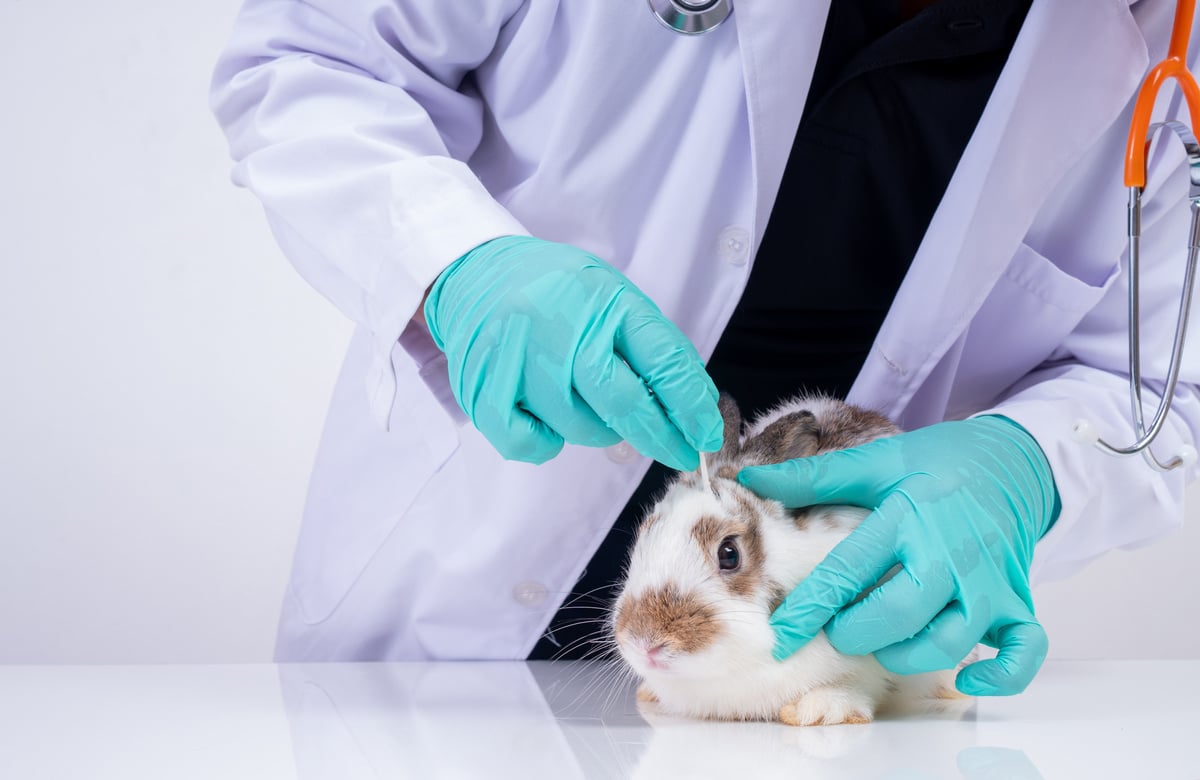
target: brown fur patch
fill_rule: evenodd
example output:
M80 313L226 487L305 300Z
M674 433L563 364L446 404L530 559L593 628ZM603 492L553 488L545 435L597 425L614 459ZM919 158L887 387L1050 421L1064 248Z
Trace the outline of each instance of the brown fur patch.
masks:
M779 714L779 720L786 725L795 726L801 726L806 725L799 720L797 714L797 708L795 703L789 703L782 707Z
M721 519L709 516L701 517L692 528L692 535L701 550L721 577L732 594L745 597L753 595L760 585L765 558L759 526L759 512L752 499L739 493L736 497L740 505L737 519ZM717 556L719 544L728 537L734 537L739 550L740 565L737 570L723 571L718 568Z
M726 529L730 525L712 517L706 516L700 518L692 528L692 536L707 555L714 555L716 546L727 536L731 535Z
M807 409L790 413L773 422L744 444L743 450L746 462L752 462L773 464L796 458L811 456L818 451L821 431L812 412Z
M739 468L735 466L726 464L719 467L715 472L715 476L725 479L736 480Z
M711 644L720 634L721 628L711 607L701 602L695 594L684 593L672 583L629 598L618 610L614 627L616 634L628 633L652 644L661 643L671 650L686 653L696 652Z
M718 401L718 408L723 420L723 442L719 455L722 459L735 460L740 454L740 442L743 424L743 419L739 408L735 400L728 393L720 393Z
M722 392L719 405L725 424L723 447L716 460L734 464L738 468L754 464L771 464L861 445L877 439L902 432L888 417L876 411L839 402L823 412L819 421L811 410L801 409L789 413L768 425L755 436L739 445L738 439L744 426L740 412L733 398Z
M873 717L861 712L856 711L848 714L842 722L845 724L867 724L873 721Z
M645 683L641 683L636 690L636 700L640 702L653 703L660 701L653 691L649 689Z
M838 411L821 420L818 452L821 453L858 446L878 438L893 435L900 432L899 428L885 416L874 411L850 405L842 405Z
M933 698L943 700L962 700L971 698L971 697L958 691L955 687L943 685L938 687L933 694Z
M745 598L756 593L762 581L765 558L757 513L746 512L746 520L726 526L734 532L726 535L735 535L740 555L740 567L732 572L722 572L727 586L731 593Z

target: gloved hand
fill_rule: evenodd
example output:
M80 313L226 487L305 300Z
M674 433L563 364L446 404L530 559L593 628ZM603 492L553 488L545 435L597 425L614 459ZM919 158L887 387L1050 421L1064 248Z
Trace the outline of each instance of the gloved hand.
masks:
M540 463L554 457L566 442L594 446L613 445L623 438L637 450L676 469L693 470L699 466L697 450L719 450L723 425L717 405L718 394L692 344L637 287L609 264L577 248L526 237L500 237L473 249L446 269L433 284L423 310L434 342L447 356L452 389L464 412L505 458Z
M833 647L852 656L873 653L885 668L903 674L953 668L980 641L1000 649L996 658L974 662L960 670L955 685L967 695L1001 695L1021 692L1038 672L1047 651L1047 637L1034 615L1028 578L1035 543L1047 531L1059 512L1059 499L1048 461L1033 437L1013 421L996 415L938 424L854 448L740 471L740 483L791 508L820 504L852 504L874 509L779 606L770 619L777 636L776 658L785 658L824 629ZM904 568L856 603L850 604L898 563Z

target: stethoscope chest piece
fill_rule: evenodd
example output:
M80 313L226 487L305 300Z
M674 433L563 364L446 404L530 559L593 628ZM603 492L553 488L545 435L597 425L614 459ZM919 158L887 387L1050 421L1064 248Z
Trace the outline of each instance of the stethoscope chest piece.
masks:
M683 34L699 34L711 31L724 22L732 13L732 0L648 0L657 19L669 28Z

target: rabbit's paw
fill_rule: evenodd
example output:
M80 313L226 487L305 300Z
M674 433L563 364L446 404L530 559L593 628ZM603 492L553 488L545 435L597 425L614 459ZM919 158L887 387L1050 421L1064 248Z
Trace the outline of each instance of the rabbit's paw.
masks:
M786 725L801 726L851 724L865 724L873 721L874 709L874 702L861 692L846 688L820 687L804 693L796 702L787 704L782 707L778 719Z

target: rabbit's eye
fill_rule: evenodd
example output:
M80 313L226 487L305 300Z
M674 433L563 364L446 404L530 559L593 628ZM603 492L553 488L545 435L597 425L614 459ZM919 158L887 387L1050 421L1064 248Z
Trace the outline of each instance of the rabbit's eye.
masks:
M731 536L725 538L718 547L717 556L718 565L720 570L734 570L738 568L740 564L740 554L735 542L735 537Z

